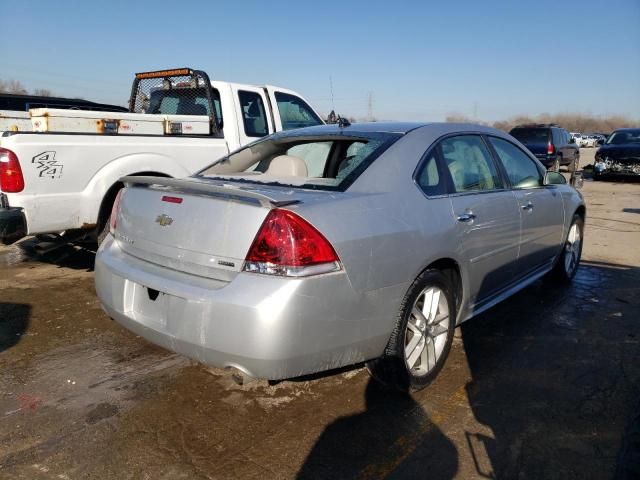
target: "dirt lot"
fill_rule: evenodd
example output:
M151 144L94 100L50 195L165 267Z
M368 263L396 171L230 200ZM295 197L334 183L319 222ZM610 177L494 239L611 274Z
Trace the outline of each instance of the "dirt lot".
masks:
M225 372L211 370L153 346L121 328L102 313L93 290L93 252L69 248L35 259L16 246L0 249L0 478L36 479L115 478L119 479L304 478L611 478L616 470L634 479L634 438L640 435L640 427L633 421L640 407L640 184L586 182L583 191L589 207L583 263L572 287L564 288L541 281L462 327L446 366L434 384L410 398L384 392L371 382L364 368L354 368L316 378L270 385L260 382L238 387ZM590 163L588 150L583 153L582 164Z

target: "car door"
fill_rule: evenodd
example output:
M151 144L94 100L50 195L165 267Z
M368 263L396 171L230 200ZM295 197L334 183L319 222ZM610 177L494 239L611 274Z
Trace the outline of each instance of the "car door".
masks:
M449 188L453 219L457 226L457 238L451 240L456 242L459 258L464 264L464 269L468 274L470 302L476 304L483 301L509 284L515 272L520 234L520 217L517 203L512 192L507 189L487 145L481 136L465 134L445 138L438 145L444 169L449 178Z
M506 139L490 136L488 140L497 156L500 163L505 172L520 209L521 225L521 235L518 259L518 276L525 276L537 269L548 267L554 259L557 254L562 241L564 218L564 208L561 194L557 186L552 185L544 186L544 171L533 159L517 146Z

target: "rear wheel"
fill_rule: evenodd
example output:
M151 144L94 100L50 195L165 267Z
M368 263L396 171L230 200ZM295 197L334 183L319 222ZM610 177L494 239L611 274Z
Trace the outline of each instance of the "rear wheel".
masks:
M416 279L405 296L399 312L395 327L382 357L368 362L367 367L374 378L382 383L404 391L421 389L428 385L437 375L445 363L452 343L456 319L454 298L451 285L448 279L440 270L427 270Z
M575 214L568 232L566 240L561 253L553 270L554 277L565 282L570 282L576 274L581 258L583 240L584 220L580 215Z

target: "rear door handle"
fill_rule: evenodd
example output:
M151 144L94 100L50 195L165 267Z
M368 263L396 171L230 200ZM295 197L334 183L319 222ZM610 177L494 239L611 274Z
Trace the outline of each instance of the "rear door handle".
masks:
M461 222L468 222L474 220L476 217L476 215L471 212L466 212L466 213L459 215L458 214L457 220Z
M530 202L529 202L525 205L521 205L522 210L529 211L531 211L533 208L534 207L532 203Z

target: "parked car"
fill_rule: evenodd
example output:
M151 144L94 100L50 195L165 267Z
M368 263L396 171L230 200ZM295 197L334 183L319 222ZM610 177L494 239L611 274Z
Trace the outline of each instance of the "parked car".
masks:
M0 242L12 243L27 235L65 232L59 239L64 242L88 237L100 241L108 231L107 222L115 196L122 186L118 179L125 175L142 173L172 177L186 177L239 147L276 131L322 124L321 118L298 93L278 87L246 85L210 80L205 72L189 69L137 73L130 101L130 113L76 110L44 109L31 110L31 119L35 132L8 132L0 138Z
M590 135L583 135L581 139L581 142L580 147L587 148L594 148L596 147L598 143L599 137L593 134L588 134Z
M604 144L596 151L593 175L594 180L599 180L606 176L614 177L619 176L640 176L640 129L627 128L615 130Z
M534 124L530 125L520 125L511 130L510 134L526 146L546 168L558 172L561 166L568 166L569 171L573 172L578 168L579 162L579 149L575 144L572 138L567 131L554 124Z
M449 352L455 326L475 316L550 272L567 281L575 275L581 255L585 208L582 196L557 172L546 172L545 167L513 137L490 127L459 124L359 124L347 126L343 123L278 133L238 150L190 178L127 177L113 208L110 234L97 252L95 268L96 291L106 312L122 325L154 343L217 367L230 367L252 377L284 379L366 361L375 378L402 389L420 389L436 376Z

